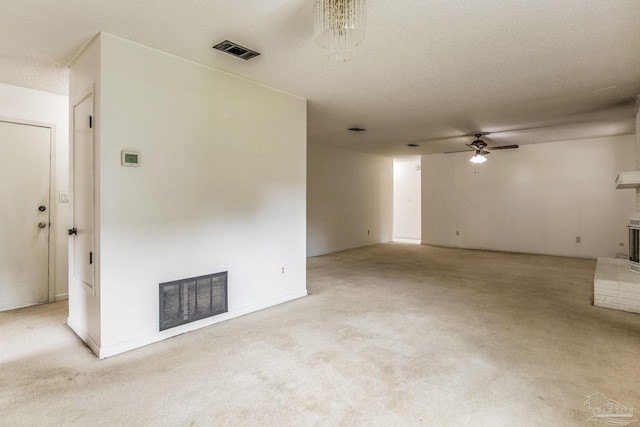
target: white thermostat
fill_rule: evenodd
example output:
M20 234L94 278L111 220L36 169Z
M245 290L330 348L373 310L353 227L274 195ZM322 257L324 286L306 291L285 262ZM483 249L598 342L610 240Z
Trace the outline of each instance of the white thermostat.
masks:
M139 166L140 158L140 154L137 152L131 151L127 151L123 150L122 152L121 150L121 162L122 166L135 166L135 167Z

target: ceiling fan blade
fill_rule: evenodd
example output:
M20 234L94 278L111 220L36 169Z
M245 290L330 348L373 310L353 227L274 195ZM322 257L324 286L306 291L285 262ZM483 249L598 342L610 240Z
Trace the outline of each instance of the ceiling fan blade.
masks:
M458 151L453 151L443 152L443 154L448 154L464 152L472 152L476 150L456 150Z
M505 145L503 146L487 147L484 149L491 151L495 150L510 149L515 149L520 147L517 145Z

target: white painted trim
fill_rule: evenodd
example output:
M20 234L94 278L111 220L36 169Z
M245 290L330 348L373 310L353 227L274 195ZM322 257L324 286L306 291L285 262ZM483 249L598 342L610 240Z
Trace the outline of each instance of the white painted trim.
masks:
M155 48L103 31L94 37L104 34L109 37L116 39L142 47L148 50L154 51L167 56L178 59L203 68L233 77L237 79L243 80L249 83L266 88L275 92L277 92L302 100L307 101L306 98L272 87L266 85L257 81L244 77L219 69L198 62Z
M421 244L421 240L419 239L414 239L404 238L394 237L392 240L392 242L401 243L411 244L415 244L419 245Z
M329 250L323 251L312 252L307 254L307 258L325 255L341 252L349 250L361 248L383 244L390 243L388 242L376 242L376 243L360 245L337 248Z
M64 300L68 300L69 294L67 293L63 293L65 294L56 294L55 297L55 302L64 301Z
M93 282L91 288L82 282L78 284L92 296L96 295L96 272L99 261L99 254L96 245L96 231L97 227L96 214L96 189L95 187L96 163L95 128L96 130L95 105L95 84L93 84L82 92L77 101L72 103L70 114L71 127L69 133L69 160L70 170L69 177L70 211L69 215L72 228L75 227L75 150L76 143L75 138L75 108L88 98L92 96L92 116L93 120L92 133L93 173L94 177L93 188L93 212L94 216L93 220L94 232L93 250L94 254ZM75 238L69 238L69 284L79 282L75 279L71 279L74 273Z
M85 331L78 325L76 325L72 318L68 317L67 321L67 325L72 329L91 350L94 354L98 355L100 351L100 347L95 342L89 335L86 331Z
M88 47L96 38L100 36L100 32L96 34L88 40L80 47L68 62L68 63L63 66L66 68L71 68L72 65L77 59Z
M44 302L40 303L30 304L13 307L11 307L0 309L0 312L4 312L9 311L16 310L24 308L33 307L40 305L46 304L49 302Z
M48 294L48 303L55 302L56 279L56 259L57 255L56 248L56 230L51 224L57 225L58 213L58 208L55 191L57 189L56 172L56 136L57 130L55 124L51 123L0 116L0 122L12 123L14 124L45 128L49 129L50 134L49 145L49 156L50 160L49 171L49 196L48 207L49 211L48 238L48 276L47 280Z
M424 242L420 243L425 246L430 246L444 248L462 249L469 250L479 250L493 252L500 252L517 254L532 255L548 256L581 259L597 259L597 257L586 256L579 256L570 254L554 253L547 253L531 251L527 252L523 251L519 251L507 249L498 249L492 248L465 246L450 245L440 244L435 244Z
M49 200L49 245L49 302L55 302L56 282L56 258L57 260L56 244L57 240L56 235L56 228L59 217L58 213L57 194L56 189L58 189L56 179L57 173L57 169L56 165L57 161L57 152L56 137L57 131L56 127L53 123L50 127L50 157Z
M95 92L95 84L92 84L83 91L80 96L78 96L76 101L72 103L72 109L79 105L81 103L90 96L94 94Z
M13 117L0 116L0 121L4 122L17 124L24 125L47 128L51 128L56 125L51 123L35 121L31 120L21 119Z
M86 333L80 333L73 326L72 328L89 346L100 359L113 356L119 354L189 332L264 309L290 301L307 296L307 290L287 295L256 304L247 306L225 313L197 321L128 341L101 348L94 343ZM95 350L92 345L96 346Z

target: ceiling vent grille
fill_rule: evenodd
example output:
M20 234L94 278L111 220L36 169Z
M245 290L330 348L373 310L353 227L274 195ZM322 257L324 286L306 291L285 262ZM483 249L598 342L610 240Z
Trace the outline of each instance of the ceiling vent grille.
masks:
M226 40L212 47L213 48L229 54L244 60L248 60L257 56L261 54L231 41Z

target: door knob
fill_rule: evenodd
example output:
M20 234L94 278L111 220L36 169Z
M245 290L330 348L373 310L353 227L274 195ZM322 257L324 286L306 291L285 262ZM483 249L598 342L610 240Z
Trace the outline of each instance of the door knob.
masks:
M73 235L77 235L77 229L75 228L73 228L68 230L68 234L69 236Z
M46 207L44 205L40 205L38 208L39 211L42 212L46 211Z
M38 227L42 229L46 227L46 223L44 222L39 222L38 225Z

